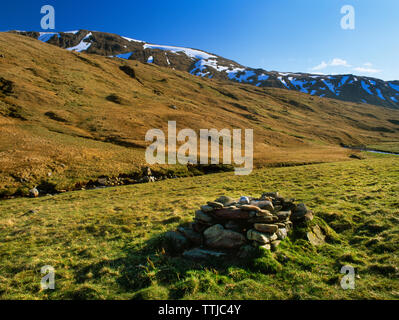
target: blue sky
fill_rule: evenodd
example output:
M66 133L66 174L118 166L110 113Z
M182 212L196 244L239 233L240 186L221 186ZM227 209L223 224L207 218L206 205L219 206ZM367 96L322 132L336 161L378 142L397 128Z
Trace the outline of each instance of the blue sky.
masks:
M370 76L387 80L399 79L399 36L399 1L395 0L257 0L174 0L165 1L155 0L102 1L48 0L43 1L23 0L3 2L0 14L0 30L40 30L40 6L48 4L55 6L56 16L56 31L64 31L82 29L115 33L125 36L158 44L175 45L197 48L226 57L247 66L269 70L333 74L334 73L351 73ZM340 22L343 15L340 11L343 5L352 5L355 10L355 30L342 30Z

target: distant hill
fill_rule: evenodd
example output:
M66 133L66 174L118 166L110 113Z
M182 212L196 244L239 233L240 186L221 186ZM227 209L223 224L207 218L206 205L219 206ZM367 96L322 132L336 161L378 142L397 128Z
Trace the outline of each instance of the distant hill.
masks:
M251 84L260 87L270 87L294 90L316 96L331 98L347 101L372 104L392 108L399 108L399 81L384 81L379 79L348 74L344 75L323 75L270 71L246 67L226 58L199 50L187 48L153 44L108 33L83 30L66 32L29 32L13 31L20 34L28 36L69 50L139 61L143 63L151 63L161 66L189 72L194 75L209 78L213 78Z
M113 42L94 42L87 50L94 50L102 43L105 56L76 52L38 41L33 38L11 33L0 33L0 192L11 193L20 188L28 188L43 182L56 185L58 189L64 189L103 175L114 176L131 172L146 164L144 154L147 143L143 140L148 129L161 128L166 132L167 120L176 120L178 129L191 128L198 132L203 128L252 128L254 132L254 160L256 166L279 166L343 160L348 159L353 152L339 145L377 145L381 143L399 141L399 110L359 103L347 102L314 96L297 91L274 88L258 87L248 84L195 76L175 68L137 61L107 57L117 53L120 48ZM172 65L175 58L188 66L196 61L185 54L153 49L143 49L140 53L153 56L155 62L159 56L167 57ZM66 46L77 46L76 33L50 37L48 42L58 39ZM108 35L120 41L120 45L142 46L142 43L120 39L116 36ZM96 37L108 37L107 33L92 33ZM82 30L79 37L86 37Z

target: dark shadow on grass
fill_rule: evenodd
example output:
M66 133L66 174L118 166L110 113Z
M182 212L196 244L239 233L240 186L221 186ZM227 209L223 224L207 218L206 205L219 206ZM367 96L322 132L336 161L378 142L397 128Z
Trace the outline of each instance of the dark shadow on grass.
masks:
M174 299L180 299L185 295L190 285L186 278L190 278L189 272L209 270L215 270L218 276L228 275L228 269L234 267L254 270L252 260L238 259L232 254L226 256L218 259L210 259L199 261L190 260L182 257L181 253L177 254L171 254L165 251L164 247L164 233L147 241L142 245L126 245L122 250L127 256L112 260L106 260L85 266L76 270L75 275L75 279L78 284L77 288L84 285L88 281L101 278L109 273L115 274L120 291L127 293L132 293L132 297L136 299L144 299L149 297L136 292L147 289L151 290L154 283L169 288L167 297L163 296L159 298ZM89 292L88 300L93 298L93 292L85 287L83 291L77 289L76 293L71 292L67 298L80 300L85 298L84 293ZM154 297L153 293L150 298Z

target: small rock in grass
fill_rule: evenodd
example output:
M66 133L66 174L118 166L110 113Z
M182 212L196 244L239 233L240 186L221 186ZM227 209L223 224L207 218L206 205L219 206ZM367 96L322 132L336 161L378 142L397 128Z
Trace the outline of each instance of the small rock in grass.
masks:
M321 245L325 243L325 237L319 226L317 226L317 225L313 227L311 231L307 232L307 237L310 243L316 246L317 246Z
M31 188L33 189L29 190L29 195L30 197L34 197L35 198L39 196L39 192L37 188Z

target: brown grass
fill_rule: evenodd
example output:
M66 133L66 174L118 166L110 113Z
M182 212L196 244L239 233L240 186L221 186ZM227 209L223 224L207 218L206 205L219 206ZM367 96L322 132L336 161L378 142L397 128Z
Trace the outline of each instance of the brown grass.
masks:
M0 92L0 189L16 188L23 185L34 185L52 171L52 179L58 183L128 172L144 164L144 136L149 128L160 128L166 130L168 120L176 120L179 129L188 127L197 131L202 128L254 128L255 166L285 164L323 162L345 160L351 152L339 147L340 143L352 145L374 145L389 141L399 141L398 127L390 120L399 118L399 111L315 97L296 92L279 89L262 88L195 77L183 72L137 62L69 52L63 49L26 37L13 34L0 33L0 51L5 57L0 59L0 76L8 81L12 81L13 92ZM134 68L136 79L132 78L120 69L124 64ZM171 109L170 105L176 105L178 110Z

